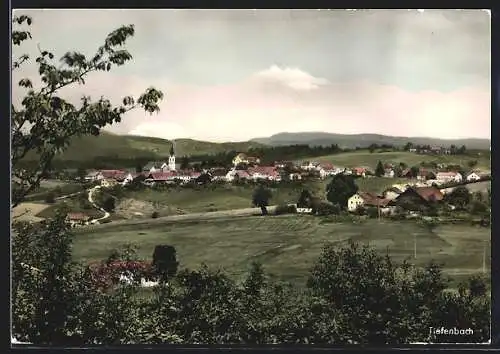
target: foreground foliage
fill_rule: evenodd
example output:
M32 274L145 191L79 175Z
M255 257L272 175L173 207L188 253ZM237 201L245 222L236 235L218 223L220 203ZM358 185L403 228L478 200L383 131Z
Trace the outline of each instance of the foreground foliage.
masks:
M354 343L393 344L421 341L448 342L475 342L489 340L489 299L484 279L473 278L456 292L450 292L438 265L431 264L424 270L407 264L394 264L389 257L382 257L369 247L353 244L343 249L327 244L312 270L306 288L297 288L285 283L271 281L259 264L253 264L245 280L237 283L223 273L204 266L196 270L181 270L157 287L145 290L137 286L140 278L152 273L149 263L139 260L129 245L124 252L115 252L97 269L71 262L71 231L61 215L38 227L21 223L16 223L13 250L13 330L20 339L37 344L75 345L80 344L157 343L212 344L242 343L247 344L280 343L340 344ZM429 327L474 328L474 335L467 337L429 337ZM129 286L118 281L119 272L133 272L137 281Z

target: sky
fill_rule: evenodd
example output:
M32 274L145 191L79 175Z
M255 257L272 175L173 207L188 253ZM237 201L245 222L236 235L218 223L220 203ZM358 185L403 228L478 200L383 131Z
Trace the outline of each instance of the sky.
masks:
M32 17L32 40L13 50L13 58L23 53L36 57L38 47L52 51L58 57L69 51L80 51L90 57L103 42L107 34L122 25L135 24L135 36L128 41L126 47L134 57L132 61L109 72L88 75L85 85L76 85L59 94L75 103L85 94L97 99L102 95L119 104L123 96L138 95L151 85L165 93L159 113L152 116L138 110L127 113L122 122L107 129L113 133L152 136L168 139L187 138L211 141L242 141L283 132L317 131L345 134L369 133L399 136L420 136L444 138L491 138L490 90L490 14L480 10L211 10L57 10L18 10L15 15L25 14ZM13 74L13 104L18 105L25 92L15 84L23 77L36 78L37 69L33 60Z

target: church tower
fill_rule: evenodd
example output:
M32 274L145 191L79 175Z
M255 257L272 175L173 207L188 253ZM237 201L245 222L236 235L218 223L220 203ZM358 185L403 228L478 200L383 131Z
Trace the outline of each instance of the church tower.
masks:
M173 141L172 144L170 151L170 155L168 161L168 169L171 171L175 171L176 169L175 155L174 146L175 143Z

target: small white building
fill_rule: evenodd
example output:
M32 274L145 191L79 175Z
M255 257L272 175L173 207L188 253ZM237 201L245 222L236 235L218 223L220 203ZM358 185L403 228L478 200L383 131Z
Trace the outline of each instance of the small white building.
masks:
M395 173L393 169L386 169L384 173L384 177L387 178L393 178L395 177Z
M462 182L463 178L461 174L458 172L438 172L436 175L436 180L441 183L448 183L453 182L458 183Z
M480 180L481 178L477 173L473 172L468 175L467 174L466 180L469 182L474 182Z
M99 181L103 179L104 178L103 174L99 171L92 171L87 174L84 179L87 181Z

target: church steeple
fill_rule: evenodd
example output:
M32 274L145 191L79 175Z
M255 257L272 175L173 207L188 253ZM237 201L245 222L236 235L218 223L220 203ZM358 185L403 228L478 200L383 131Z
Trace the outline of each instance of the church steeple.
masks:
M172 144L170 150L170 155L168 161L168 166L170 171L175 171L176 169L175 154L175 150L174 148L175 142L172 142Z

